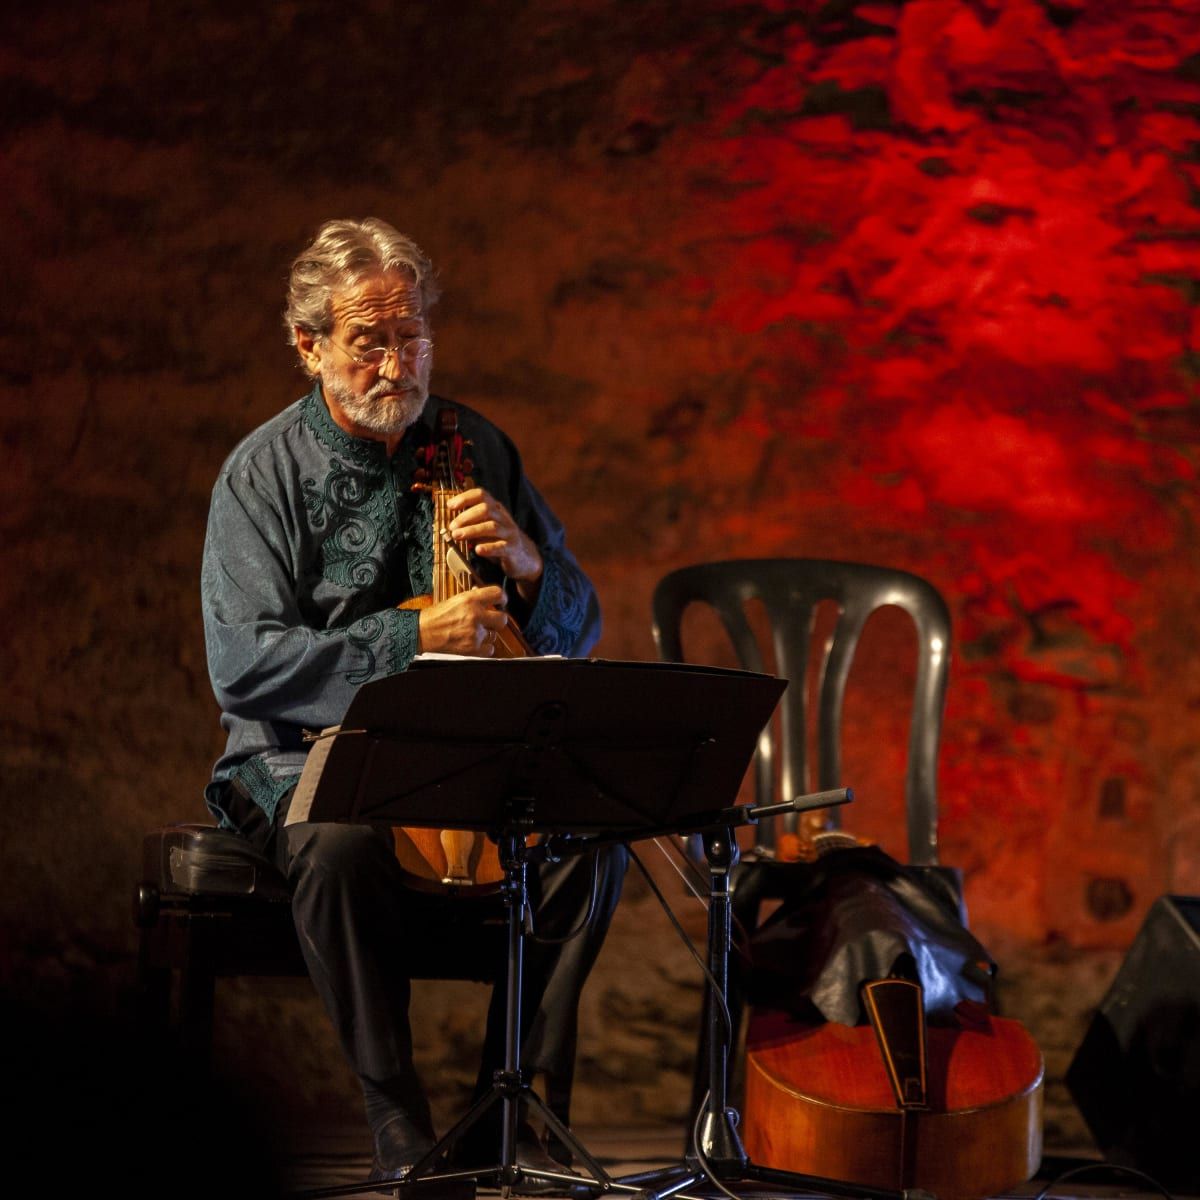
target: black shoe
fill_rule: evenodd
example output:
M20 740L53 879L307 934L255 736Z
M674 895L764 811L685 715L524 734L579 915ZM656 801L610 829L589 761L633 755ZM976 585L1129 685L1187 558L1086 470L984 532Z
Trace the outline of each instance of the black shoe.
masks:
M484 1168L498 1166L500 1162L502 1140L499 1128L491 1121L476 1126L451 1150L451 1160L457 1168ZM518 1125L516 1153L517 1164L524 1172L569 1176L583 1184L589 1182L553 1157L530 1125L523 1121ZM568 1195L575 1190L571 1183L552 1180L529 1180L518 1183L512 1190L515 1195L534 1196L557 1194Z
M475 1200L476 1194L475 1180L468 1178L455 1178L451 1179L423 1176L404 1187L401 1195L412 1200ZM373 1162L367 1183L402 1184L419 1156L410 1163L392 1167L385 1167L376 1158ZM379 1191L392 1194L394 1187L381 1187Z
M499 1120L485 1120L475 1124L450 1150L450 1160L456 1167L471 1168L498 1165L501 1157L502 1137ZM561 1169L560 1164L549 1156L533 1128L523 1120L518 1124L517 1137L517 1160L531 1169ZM535 1162L542 1165L534 1167Z
M431 1150L434 1144L431 1138L415 1128L407 1118L401 1116L391 1121L375 1134L375 1153L367 1182L384 1183L403 1183L413 1166ZM405 1196L418 1200L475 1200L475 1185L472 1179L446 1179L428 1178L424 1175L405 1188ZM390 1192L391 1188L379 1190Z
M377 1190L384 1194L396 1194L397 1185L402 1189L398 1194L405 1200L476 1200L475 1182L471 1179L454 1179L424 1178L405 1185L403 1179L410 1167L406 1166L392 1172L384 1172L374 1163L367 1182L381 1184Z
M582 1176L557 1161L549 1152L530 1126L524 1124L519 1128L516 1152L517 1163L524 1172L568 1176L578 1180L581 1185L586 1182ZM574 1195L577 1187L569 1182L554 1180L521 1179L512 1190L517 1196Z

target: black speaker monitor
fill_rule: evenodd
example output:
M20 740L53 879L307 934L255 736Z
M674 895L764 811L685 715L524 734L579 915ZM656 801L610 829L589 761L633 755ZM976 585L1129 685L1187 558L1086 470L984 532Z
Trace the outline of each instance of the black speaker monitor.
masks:
M1152 906L1111 988L1103 1000L1067 1072L1066 1083L1100 1148L1111 1161L1134 1166L1173 1187L1200 1188L1200 1152L1196 1142L1200 1124L1200 897L1163 896Z

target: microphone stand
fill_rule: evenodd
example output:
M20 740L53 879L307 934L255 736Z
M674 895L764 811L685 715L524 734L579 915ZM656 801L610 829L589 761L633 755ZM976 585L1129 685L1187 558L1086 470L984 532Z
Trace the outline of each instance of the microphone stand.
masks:
M822 1195L863 1200L917 1200L928 1195L916 1189L904 1191L866 1186L768 1167L751 1162L738 1133L739 1112L728 1103L728 1060L732 1031L726 1028L729 956L731 947L731 898L730 873L738 858L734 826L755 823L763 817L848 803L854 798L849 788L800 796L778 804L736 807L721 814L732 819L699 830L710 869L707 966L718 994L708 1004L707 1038L709 1089L691 1150L679 1163L618 1178L614 1185L622 1191L633 1190L637 1200L663 1200L687 1192L710 1196L745 1183L770 1185L772 1195Z

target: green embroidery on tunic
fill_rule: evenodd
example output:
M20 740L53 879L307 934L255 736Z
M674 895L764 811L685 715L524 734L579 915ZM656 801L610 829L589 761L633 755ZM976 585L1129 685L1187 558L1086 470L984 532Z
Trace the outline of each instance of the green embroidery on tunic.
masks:
M297 776L293 774L280 778L275 778L270 771L263 755L257 755L245 761L235 770L233 777L243 786L250 797L263 811L269 821L273 821L276 810L283 795L295 785Z
M384 635L386 628L384 614L371 614L354 622L346 631L347 640L365 656L365 663L359 670L347 673L346 678L349 683L357 685L367 682L375 676L377 660L374 645Z
M369 588L379 580L383 571L381 559L395 539L394 511L388 491L366 472L353 469L336 459L331 459L329 472L320 483L309 477L301 483L305 506L312 528L325 533L318 552L322 578L348 589Z

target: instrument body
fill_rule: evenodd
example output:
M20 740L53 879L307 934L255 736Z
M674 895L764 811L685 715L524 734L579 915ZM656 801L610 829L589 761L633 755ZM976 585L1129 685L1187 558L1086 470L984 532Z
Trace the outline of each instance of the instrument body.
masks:
M801 1024L782 1013L762 1011L751 1016L747 1042L744 1139L752 1159L773 1167L889 1189L918 1187L946 1200L996 1195L1033 1175L1041 1159L1043 1058L1032 1038L1018 1022L985 1015L950 1027L929 1026L925 1031L926 1089L924 1106L903 1106L898 1101L875 1031L869 1025Z
M992 1016L985 1005L963 1000L953 1012L953 1025L926 1022L920 983L895 978L861 983L858 993L871 1024L805 1023L773 1009L750 1010L746 1046L745 1147L757 1161L776 1168L895 1190L920 1189L946 1200L967 1200L1000 1194L1032 1176L1041 1161L1043 1062L1039 1048L1021 1023ZM777 849L782 860L814 862L831 852L871 844L827 823L827 812L817 810L794 833L781 835Z
M475 485L470 473L475 466L466 453L469 443L458 433L456 412L447 405L439 411L437 441L418 452L418 466L412 490L429 492L431 498L433 545L432 594L405 601L400 608L419 610L484 584L469 563L470 546L454 540L448 531L453 516L448 503L456 494ZM481 895L495 891L504 877L495 843L481 833L464 830L393 827L396 855L412 886L425 890ZM496 633L492 656L502 658L528 657L536 653L525 640L515 620L505 612L506 625Z

